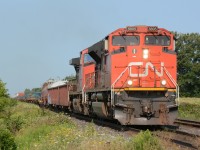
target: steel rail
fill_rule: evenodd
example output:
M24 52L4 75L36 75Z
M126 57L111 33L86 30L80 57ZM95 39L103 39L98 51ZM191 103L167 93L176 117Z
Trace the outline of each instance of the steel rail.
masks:
M174 123L177 124L182 125L195 127L200 128L200 121L191 120L183 119L177 118L179 119L176 119Z

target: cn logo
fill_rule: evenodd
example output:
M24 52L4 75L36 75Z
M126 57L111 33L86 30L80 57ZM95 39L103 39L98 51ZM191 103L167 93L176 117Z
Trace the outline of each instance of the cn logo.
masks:
M130 64L128 65L130 69L129 75L131 76L129 77L144 77L148 76L149 70L150 67L153 71L154 69L154 65L150 62L148 62L146 63L144 73L138 73L140 74L136 73L132 73L132 67L130 66L143 66L143 62L130 62L132 63L128 63ZM161 69L159 70L161 70L159 73L157 69L155 69L155 72L157 76L162 77L163 76L163 72L164 62L161 62Z

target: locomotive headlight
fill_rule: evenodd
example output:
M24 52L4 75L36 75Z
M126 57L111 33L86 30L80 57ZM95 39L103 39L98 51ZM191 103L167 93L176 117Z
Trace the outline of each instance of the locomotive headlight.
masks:
M164 78L161 82L161 83L164 87L167 83L167 82Z
M147 49L143 49L143 58L146 59L147 59L149 54L149 50Z
M143 55L143 58L146 59L148 58L148 55Z
M148 49L143 49L143 54L148 54L149 50L148 52Z
M128 82L128 85L132 85L133 84L132 80L128 80L127 84Z

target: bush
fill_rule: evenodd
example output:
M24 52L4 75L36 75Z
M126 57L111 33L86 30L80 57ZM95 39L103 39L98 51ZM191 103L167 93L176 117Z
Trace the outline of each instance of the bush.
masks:
M9 117L5 119L6 124L7 128L8 129L13 133L15 133L21 129L22 127L23 121L21 117L20 116L12 118L9 116Z
M0 97L0 112L5 111L3 110L7 107L11 107L16 105L17 103L17 101L9 98L4 97Z
M9 97L8 91L5 86L7 84L3 83L3 82L0 78L0 97Z
M16 150L17 148L17 146L14 140L14 138L10 131L5 129L0 129L0 149L3 150Z
M133 137L127 145L127 149L140 150L161 150L162 148L160 144L159 143L159 142L156 137L153 136L149 130L147 130L145 131L143 133L143 131L138 134L137 136Z

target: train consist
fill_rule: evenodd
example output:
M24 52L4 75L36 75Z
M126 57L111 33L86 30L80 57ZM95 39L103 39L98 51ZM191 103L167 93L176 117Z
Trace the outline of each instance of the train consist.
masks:
M61 81L52 83L51 81L44 83L42 90L42 100L44 104L56 107L62 107L68 109L72 112L93 117L97 117L112 120L117 120L123 125L172 125L177 115L178 106L179 90L177 83L177 55L175 51L175 39L172 33L165 29L154 26L128 26L128 27L118 29L108 35L102 40L80 52L80 57L74 58L70 60L70 64L75 68L76 74L76 80L70 81Z
M38 100L41 99L41 92L39 91L31 91L28 93L22 92L18 92L15 96L14 98L17 100L25 102L38 104Z

